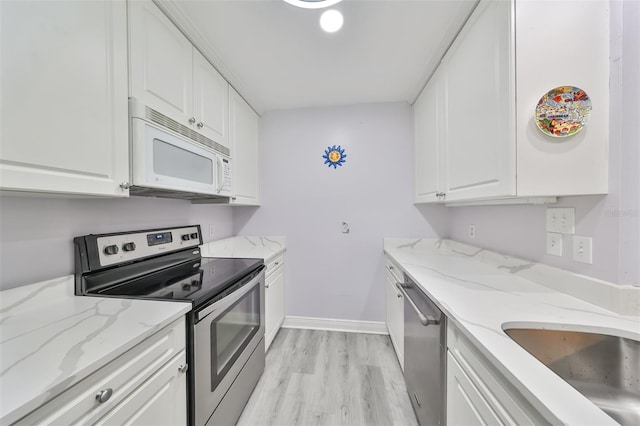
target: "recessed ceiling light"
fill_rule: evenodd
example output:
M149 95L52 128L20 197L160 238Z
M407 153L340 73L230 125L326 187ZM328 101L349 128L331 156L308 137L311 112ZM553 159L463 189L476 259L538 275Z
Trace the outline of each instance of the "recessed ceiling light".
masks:
M338 10L332 9L323 12L320 18L320 25L323 30L327 32L332 33L338 31L342 27L344 19L342 14Z
M313 9L317 9L329 7L334 5L340 2L342 0L283 0L292 5L303 8Z

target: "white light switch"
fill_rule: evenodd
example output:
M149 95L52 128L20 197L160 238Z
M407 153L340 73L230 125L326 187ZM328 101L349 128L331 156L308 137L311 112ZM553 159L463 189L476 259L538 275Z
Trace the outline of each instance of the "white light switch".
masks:
M584 263L592 264L592 237L587 237L573 236L573 260Z
M546 208L546 231L564 234L575 234L575 208Z
M563 256L563 243L562 234L548 232L546 235L546 253L557 256Z

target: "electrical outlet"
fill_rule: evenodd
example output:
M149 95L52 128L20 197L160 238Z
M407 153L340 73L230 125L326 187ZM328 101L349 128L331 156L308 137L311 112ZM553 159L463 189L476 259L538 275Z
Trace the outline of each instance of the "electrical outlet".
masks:
M575 208L546 208L546 231L548 232L566 234L575 234Z
M573 236L573 260L584 263L588 264L592 264L592 237Z
M468 232L469 238L474 239L476 234L476 230L475 225L471 224L469 227Z
M214 226L215 225L211 224L209 226L209 237L212 238L214 237Z
M557 256L562 256L563 252L563 243L562 234L556 233L552 233L548 232L546 235L546 253Z

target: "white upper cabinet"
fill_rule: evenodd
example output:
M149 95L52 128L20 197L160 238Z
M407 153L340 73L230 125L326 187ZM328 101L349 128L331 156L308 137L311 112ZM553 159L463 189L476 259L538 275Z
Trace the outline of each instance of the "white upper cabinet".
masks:
M443 139L444 126L442 122L442 117L444 113L443 84L445 76L436 71L414 105L415 159L415 202L429 202L438 201L441 193L444 189L444 171L445 163Z
M193 53L194 115L197 119L196 126L199 132L225 146L229 147L229 84L213 67L204 57L201 53L194 49Z
M228 83L151 0L138 0L129 2L129 32L130 96L172 119L179 124L199 133L228 148L229 144L228 125Z
M106 196L128 196L128 191L119 185L129 180L127 102L126 5L124 1L0 1L2 63L1 68L0 168L0 188L4 190Z
M259 154L258 139L259 117L253 110L240 96L235 90L230 89L229 101L230 109L230 132L233 157L233 196L230 203L240 205L259 205Z
M443 106L446 132L445 186L446 201L494 196L515 196L515 167L514 120L508 118L514 116L513 72L510 36L510 7L508 1L491 1L481 3L458 36L445 59L446 81L444 85L444 96L447 101Z
M193 95L192 44L151 1L129 1L129 35L130 87L131 95L146 105L174 119L184 125L190 125L189 121L193 116Z
M608 117L609 15L607 2L587 2L578 7L571 1L554 1L553 14L531 1L481 0L415 104L415 151L416 157L415 202L457 202L526 199L569 195L604 194L608 189ZM559 86L575 86L587 91L594 108L586 126L581 132L568 137L558 138L543 134L535 125L534 112L539 100L545 93ZM588 46L589 54L576 46Z

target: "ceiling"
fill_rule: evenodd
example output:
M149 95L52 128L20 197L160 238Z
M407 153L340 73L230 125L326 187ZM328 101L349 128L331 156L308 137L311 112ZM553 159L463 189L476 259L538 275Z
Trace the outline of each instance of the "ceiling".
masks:
M318 27L321 10L297 8L281 0L155 0L240 94L260 113L271 110L377 102L404 101L413 102L476 3L476 0L344 0L331 8L340 10L344 16L344 26L337 33L326 33Z

